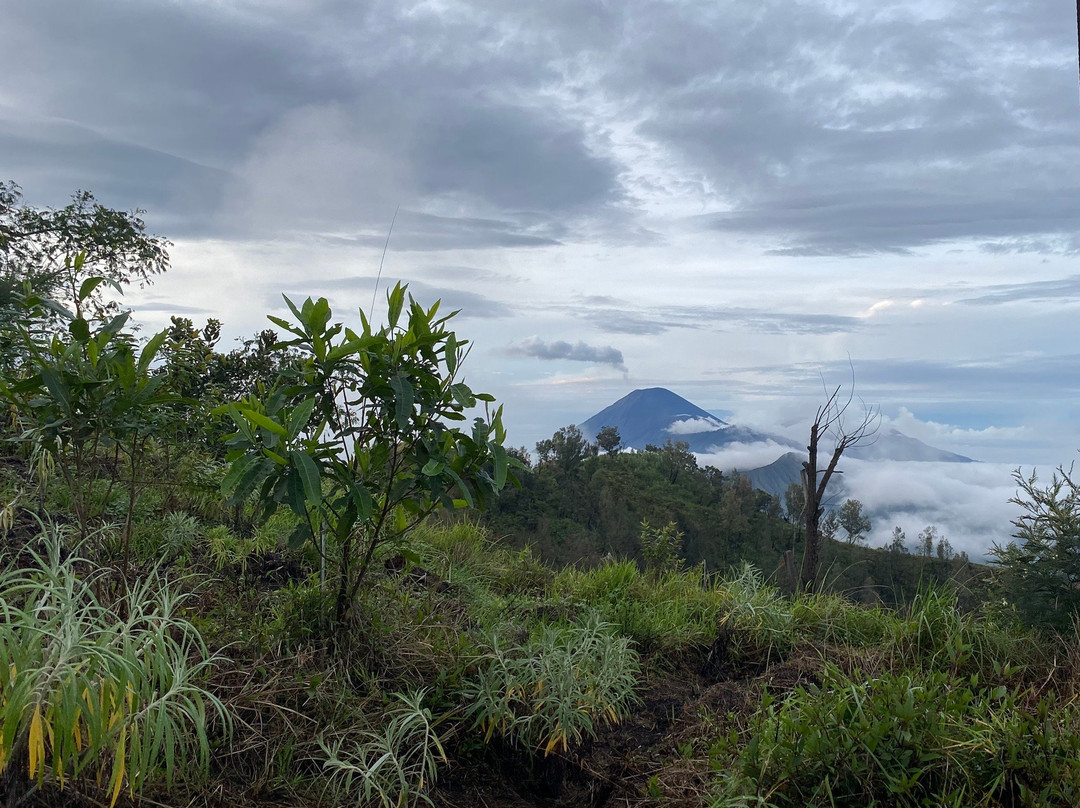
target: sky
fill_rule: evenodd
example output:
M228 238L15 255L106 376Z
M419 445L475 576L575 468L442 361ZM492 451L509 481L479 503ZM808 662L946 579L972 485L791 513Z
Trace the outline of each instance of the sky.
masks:
M883 424L999 469L963 484L1001 499L1012 494L1007 469L1069 465L1080 445L1080 99L1074 10L1061 2L702 0L401 1L363 0L0 0L0 178L18 182L29 205L60 206L79 188L113 207L144 210L149 229L171 240L172 269L149 289L130 293L128 301L147 330L175 315L222 318L230 337L253 333L290 297L325 296L347 323L398 279L420 300L460 308L455 331L473 342L466 379L505 404L510 443L528 446L639 387L664 386L734 423L800 436L827 388L855 381L859 400L881 409ZM944 509L947 485L928 487ZM375 279L393 220L378 293ZM895 484L867 490L885 499Z

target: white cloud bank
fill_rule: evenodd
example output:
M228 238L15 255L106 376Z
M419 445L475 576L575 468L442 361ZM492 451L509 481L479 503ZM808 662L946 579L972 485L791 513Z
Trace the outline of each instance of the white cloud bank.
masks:
M664 431L674 435L689 435L715 431L722 428L726 425L717 419L701 417L673 421Z
M748 443L735 443L708 453L696 453L697 461L700 467L711 465L723 471L739 470L747 471L770 464L786 452L791 451L790 447L786 447L771 440Z
M976 560L984 557L993 544L1007 544L1013 532L1012 522L1020 513L1019 507L1008 502L1017 492L1012 477L1013 467L1003 464L918 462L865 462L852 460L843 462L845 490L844 496L859 499L869 511L873 524L870 545L881 546L889 541L894 526L899 525L906 533L909 545L913 544L919 531L929 525L935 525L957 551L963 550Z

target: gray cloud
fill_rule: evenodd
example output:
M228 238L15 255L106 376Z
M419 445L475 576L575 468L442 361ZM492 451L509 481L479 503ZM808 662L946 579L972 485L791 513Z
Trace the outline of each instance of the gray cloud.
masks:
M858 318L839 315L808 314L772 312L762 309L713 306L674 306L652 307L639 310L614 308L602 304L595 308L587 305L573 308L576 314L604 332L649 335L662 333L672 328L728 330L740 330L766 334L830 334L850 332L864 327L865 322Z
M511 347L511 352L515 354L545 360L565 360L608 365L626 371L622 352L612 346L593 346L580 341L574 344L564 341L547 342L534 336Z
M861 359L853 364L857 391L867 401L884 399L912 402L921 400L940 401L959 401L1006 396L1012 401L1072 398L1074 392L1080 392L1080 354L1050 355L1016 354L955 361L924 359ZM768 379L771 386L793 385L805 389L822 388L822 378L840 383L851 379L852 368L847 361L835 361L762 366L742 370L748 375ZM731 374L730 368L717 369L717 374Z
M149 299L141 301L134 305L134 309L140 312L160 312L170 314L184 315L191 314L213 314L212 310L205 308L172 303L170 302Z
M987 286L976 296L962 299L956 302L975 305L993 305L1014 302L1074 301L1080 298L1080 275L1073 275L1064 278L1013 284L1003 284Z
M22 142L0 150L0 173L46 185L47 197L73 178L49 170L67 164L101 189L112 181L125 207L166 204L174 232L237 225L261 234L289 229L343 232L374 238L396 206L419 214L402 233L401 249L551 246L573 238L618 243L652 238L641 194L694 192L713 211L696 221L707 229L754 237L775 256L904 254L938 243L976 239L988 250L1074 251L1080 196L1080 128L1073 112L1073 21L1065 7L1044 0L1020 9L965 0L925 16L916 5L689 1L676 5L637 0L613 5L594 0L520 4L487 0L457 4L453 9L383 0L356 5L324 0L298 5L43 0L13 4L0 35L0 66L6 78L0 121L23 121ZM47 136L59 120L95 133L100 146L75 148ZM646 151L663 167L638 177L637 156ZM205 215L222 198L224 216ZM476 220L499 221L498 228L474 227Z
M428 307L440 300L440 313L459 312L458 319L496 319L512 316L515 310L505 303L471 291L437 285L415 280L401 279L403 283L408 283L408 292L422 305ZM386 291L399 280L386 274L380 280L372 275L357 275L344 278L317 278L307 279L301 293L284 293L295 301L308 297L327 296L337 298L339 307L342 298L349 299L351 308L363 308L366 314L370 306L373 292L377 301L384 301ZM275 308L281 306L281 295L276 290L267 299L267 305Z

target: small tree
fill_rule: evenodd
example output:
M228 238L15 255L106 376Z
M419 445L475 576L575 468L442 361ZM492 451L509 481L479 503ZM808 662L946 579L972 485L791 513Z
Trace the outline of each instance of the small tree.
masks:
M839 524L847 534L847 541L852 544L862 543L866 541L866 535L872 528L869 517L864 513L862 503L856 499L848 499L841 505L838 515Z
M642 552L647 568L658 572L677 568L680 563L680 555L682 551L682 540L684 534L677 529L677 525L673 520L661 527L652 527L649 522L643 520L640 527L640 539Z
M552 465L565 474L570 474L577 470L586 458L596 455L597 449L595 444L590 444L576 425L571 424L556 431L552 438L540 441L536 445L538 464Z
M597 434L596 443L606 454L610 455L617 454L621 446L621 438L617 427L611 426L603 426Z
M906 535L900 526L895 526L892 533L891 539L886 548L889 552L899 554L908 554L909 550L906 543Z
M835 510L828 510L819 522L819 533L821 537L826 540L834 540L840 527L840 520Z
M784 507L784 514L787 521L793 524L798 524L802 522L803 510L805 506L805 498L802 484L799 482L791 482L784 493L783 499Z
M659 450L662 468L670 483L674 485L682 472L690 473L697 468L696 458L690 450L689 442L668 440Z
M936 553L939 560L946 561L950 561L954 558L955 554L951 544L946 537L942 536L938 541L936 547Z
M449 422L466 420L465 411L494 398L473 392L456 377L466 350L446 324L452 315L437 317L439 303L426 310L410 296L405 310L406 287L398 285L388 295L388 325L374 329L361 311L359 333L331 321L331 311L326 299L308 300L300 307L285 299L297 322L269 317L290 336L273 347L275 351L296 351L302 359L295 370L285 370L270 394L233 403L224 408L238 428L228 442L230 467L221 486L236 502L255 492L266 514L285 504L302 520L289 542L294 548L314 540L326 563L336 568L335 618L338 625L344 623L365 579L376 550L388 542L403 542L414 527L437 507L480 506L512 479L509 468L520 465L503 447L505 435L500 408L485 418L477 417L470 432L451 427ZM325 550L321 538L325 534L330 542Z
M15 438L50 456L71 492L74 514L83 538L88 535L92 521L106 509L120 470L118 461L123 456L128 462L127 510L123 535L126 550L131 535L140 465L149 439L160 426L167 405L176 400L165 389L163 377L152 375L150 367L168 334L164 331L156 335L137 353L133 334L124 331L130 312L100 320L84 315L84 307L103 278L86 278L76 294L74 313L55 302L30 293L17 297L21 315L14 329L22 343L19 369L9 378L0 378L0 399L11 405L19 435ZM66 330L46 336L41 326L47 311L66 324ZM104 476L110 481L103 502L95 503L94 486ZM75 257L75 266L82 266L82 253Z
M1073 471L1059 468L1046 486L1040 486L1034 472L1025 477L1018 469L1013 475L1020 492L1010 501L1022 507L1023 513L1014 523L1016 540L1003 547L995 545L990 552L997 569L994 580L997 591L1014 606L1020 616L1029 623L1063 631L1071 627L1074 615L1080 612L1080 488L1073 478Z
M916 547L919 555L928 558L933 557L938 538L938 531L934 525L928 526L918 534Z
M91 277L105 278L112 286L144 285L169 267L168 242L163 238L147 235L144 221L140 218L142 211L123 212L104 207L87 191L76 191L70 204L60 209L35 209L22 204L21 190L14 182L0 183L0 310L5 298L27 281L41 297L56 299L70 308L82 304L91 316L100 317L115 312L116 307L95 295L88 297L82 294L84 282ZM76 263L75 256L82 254L82 260Z

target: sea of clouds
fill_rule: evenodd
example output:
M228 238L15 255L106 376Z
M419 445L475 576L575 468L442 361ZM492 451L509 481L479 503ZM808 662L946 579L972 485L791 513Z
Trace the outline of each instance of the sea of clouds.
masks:
M1010 501L1017 493L1013 466L999 463L974 463L867 461L844 459L840 465L841 474L834 477L827 503L836 507L846 498L860 499L870 517L873 525L868 541L871 546L881 546L890 542L896 525L906 532L909 547L913 547L919 532L932 524L948 540L956 552L965 551L974 560L985 560L990 548L1010 542L1014 529L1013 522L1021 513L1020 507ZM749 470L769 464L791 449L770 441L730 445L719 451L697 454L699 466L711 465L724 470Z

